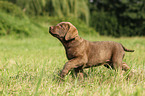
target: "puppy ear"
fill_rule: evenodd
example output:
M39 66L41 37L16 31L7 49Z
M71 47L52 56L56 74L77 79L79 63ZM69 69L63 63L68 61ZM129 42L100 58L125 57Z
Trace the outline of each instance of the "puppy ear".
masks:
M74 26L70 26L69 30L68 31L65 36L65 40L67 41L73 39L78 36L78 31Z

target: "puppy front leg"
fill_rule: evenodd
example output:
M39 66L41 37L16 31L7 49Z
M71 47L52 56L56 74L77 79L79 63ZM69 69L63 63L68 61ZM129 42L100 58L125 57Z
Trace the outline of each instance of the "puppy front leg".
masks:
M62 78L66 77L64 76L67 75L70 70L76 68L83 66L86 62L86 60L82 58L77 58L69 60L64 66L63 69L60 74L61 78Z

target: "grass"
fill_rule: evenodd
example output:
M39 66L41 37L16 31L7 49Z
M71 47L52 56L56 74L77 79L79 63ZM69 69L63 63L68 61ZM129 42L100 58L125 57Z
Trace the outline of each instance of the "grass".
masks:
M59 41L48 34L48 36L38 38L23 38L23 39L11 37L1 37L0 40L0 95L7 96L18 96L16 95L23 96L27 96L31 95L38 96L91 96L145 96L145 57L145 37L122 38L116 39L117 38L106 37L84 36L82 37L90 41L109 40L119 42L121 42L126 48L131 49L135 49L135 52L133 53L126 52L126 56L125 56L124 60L131 68L131 70L134 69L136 73L133 77L126 81L126 75L124 75L124 78L119 77L115 71L109 70L102 66L86 69L85 70L86 75L84 81L79 81L76 77L76 79L72 77L71 71L66 77L64 83L58 83L58 73L63 67L63 66L67 60L63 46L61 45Z

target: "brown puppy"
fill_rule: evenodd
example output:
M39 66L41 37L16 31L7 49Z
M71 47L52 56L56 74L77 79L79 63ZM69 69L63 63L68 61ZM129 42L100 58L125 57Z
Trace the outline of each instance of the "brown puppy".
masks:
M110 41L100 41L92 42L85 40L80 37L79 38L78 32L75 26L68 22L61 22L55 26L51 26L49 30L50 34L59 39L65 48L66 54L69 61L65 64L63 69L60 74L60 75L63 79L71 69L75 69L76 75L78 72L83 79L83 68L87 68L96 66L103 65L108 68L112 67L111 68L116 70L120 69L126 71L130 68L129 67L125 62L122 62L122 60L125 54L125 51L130 52L134 52L134 50L130 50L125 48L122 44L116 42Z

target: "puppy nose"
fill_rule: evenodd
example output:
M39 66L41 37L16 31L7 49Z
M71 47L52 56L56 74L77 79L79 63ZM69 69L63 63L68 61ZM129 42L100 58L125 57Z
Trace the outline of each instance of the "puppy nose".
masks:
M50 30L54 28L52 27L51 25Z
M53 28L52 26L50 27L49 28L49 32L51 32Z

